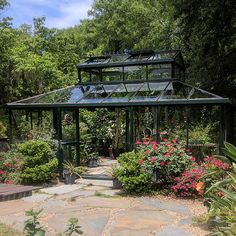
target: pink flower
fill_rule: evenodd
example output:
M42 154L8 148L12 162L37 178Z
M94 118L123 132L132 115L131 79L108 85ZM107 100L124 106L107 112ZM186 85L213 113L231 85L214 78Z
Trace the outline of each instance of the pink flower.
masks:
M149 151L147 149L145 152L145 155L149 155Z
M144 160L141 160L139 162L141 166L144 162Z
M153 157L151 159L152 161L156 161L157 158Z
M149 143L150 142L144 141L143 144L147 146Z
M152 148L155 150L157 150L157 144L154 144Z
M167 134L167 131L163 131L159 134L163 135Z
M161 164L159 165L164 166L165 164L165 162L163 161L159 163Z
M168 152L164 154L165 157L169 157L170 156L170 152L169 154Z
M178 142L176 141L178 140L174 139L173 138L172 143L176 144Z
M192 156L192 157L189 158L190 161L195 161L196 159L196 158Z
M143 143L139 140L137 140L136 143L136 145L139 145Z
M159 144L155 141L152 141L151 144L155 145Z
M168 139L163 139L164 142L168 142Z

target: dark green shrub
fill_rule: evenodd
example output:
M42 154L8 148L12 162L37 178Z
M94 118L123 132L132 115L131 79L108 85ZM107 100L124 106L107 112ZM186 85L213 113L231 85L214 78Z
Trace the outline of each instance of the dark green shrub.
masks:
M18 149L19 153L21 153L23 157L22 164L19 174L20 181L23 183L40 183L47 182L51 179L52 179L56 170L58 165L58 161L55 154L50 146L48 142L41 140L31 140L18 145Z
M129 152L121 154L118 158L118 162L120 166L118 177L118 178L122 183L123 188L127 193L132 194L136 194L147 193L151 191L151 189L152 183L150 174L142 170L140 165L139 162L142 158L144 154L140 152L136 153L133 151L134 152Z

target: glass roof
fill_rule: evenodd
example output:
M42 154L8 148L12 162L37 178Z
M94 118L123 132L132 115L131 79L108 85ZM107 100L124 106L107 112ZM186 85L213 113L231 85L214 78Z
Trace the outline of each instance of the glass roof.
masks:
M97 107L104 106L102 107L119 106L154 105L177 104L206 104L211 103L215 104L220 103L228 103L229 100L200 89L188 85L182 82L174 80L175 81L158 82L148 81L124 83L124 82L109 84L97 84L77 85L54 91L8 104L9 107L64 107L68 106L79 107L91 107L89 106Z
M78 68L82 69L89 68L106 67L113 66L130 65L135 63L136 64L155 63L167 61L170 62L170 61L174 61L179 64L183 66L184 66L184 62L183 62L181 54L179 50L175 50L159 51L145 50L147 51L131 52L127 52L123 54L115 54L104 56L90 56L85 62L78 64Z

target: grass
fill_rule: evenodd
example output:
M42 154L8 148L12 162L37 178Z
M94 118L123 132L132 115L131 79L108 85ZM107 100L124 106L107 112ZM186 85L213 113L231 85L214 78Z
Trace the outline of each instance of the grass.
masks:
M21 235L23 234L18 231L7 225L0 223L0 236L23 236Z

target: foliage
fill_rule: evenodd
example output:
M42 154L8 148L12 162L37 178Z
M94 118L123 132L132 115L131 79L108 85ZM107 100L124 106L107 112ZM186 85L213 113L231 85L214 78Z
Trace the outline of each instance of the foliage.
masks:
M213 128L211 124L205 125L199 123L193 127L189 132L189 141L192 142L198 142L204 144L211 143L212 141L210 134Z
M57 168L58 162L56 157L55 154L50 146L46 141L38 140L32 140L19 144L18 145L18 149L19 153L23 156L21 168L19 174L20 181L23 183L41 183L46 182L53 178L55 172Z
M70 236L74 233L79 234L83 234L83 232L80 228L82 227L78 225L78 219L76 218L70 218L67 225L67 228L64 232L64 233L66 236Z
M217 94L230 97L235 99L235 70L234 66L236 45L235 38L235 34L236 8L233 0L225 0L227 1L215 0L200 1L190 0L167 0L173 9L173 15L178 25L178 34L188 67L187 72L189 81L202 87L209 89Z
M5 138L6 137L6 133L7 129L1 121L0 124L0 138Z
M23 232L28 236L44 236L46 232L44 228L40 225L39 218L39 216L43 209L41 209L37 211L33 209L31 209L25 212L26 216L32 217L25 221L25 224ZM67 228L63 233L57 234L62 236L64 235L69 236L73 235L73 233L79 234L83 234L83 232L80 228L82 227L78 225L78 219L76 218L70 218L68 221Z
M121 174L122 168L118 165L112 165L112 166L109 171L108 174L112 176L114 178L119 178L117 177Z
M17 182L19 181L17 176L17 172L20 170L22 162L22 155L17 151L15 147L11 147L13 148L7 152L3 153L0 153L0 182L6 183L10 183Z
M227 156L215 156L221 164L222 161L227 162L227 172L224 172L224 176L221 169L225 167L220 164L220 168L216 169L215 168L210 171L205 175L203 179L207 179L208 178L213 179L211 186L207 188L205 193L206 203L209 208L208 219L208 223L213 223L217 230L217 232L211 235L235 235L236 233L236 180L236 147L229 143L225 142L225 149L222 150Z
M22 236L22 235L19 231L15 229L10 226L0 223L0 231L2 235L10 236L14 235L15 236Z
M204 168L203 168L199 165L197 163L193 163L190 169L183 172L180 177L177 177L174 179L175 183L171 188L174 192L177 195L183 197L197 197L198 195L204 193L200 191L200 188L198 192L197 189L197 183L199 186L199 180L205 172L204 173Z
M121 154L118 158L118 162L120 166L119 172L118 175L118 179L121 181L123 188L127 193L132 194L136 194L147 193L151 191L151 187L152 183L150 174L142 170L140 165L139 162L143 156L143 153L139 152L137 153L133 152L129 152Z
M38 220L39 220L39 215L42 211L42 209L36 211L32 209L29 210L25 212L26 216L32 217L25 221L24 231L25 235L30 236L43 236L45 235L45 231Z
M160 185L164 184L167 185L173 182L173 178L178 176L189 166L190 162L190 156L186 152L184 146L178 143L178 141L174 139L170 142L167 138L162 140L164 141L158 144L156 141L146 141L142 142L138 141L136 142L138 150L140 150L144 153L144 157L140 160L140 164L142 168L147 170L151 172L157 172L158 176L158 181Z
M65 169L65 171L71 175L74 174L78 176L78 177L82 177L80 175L83 171L84 170L80 167L77 167L73 165L74 164L69 161L65 161L63 164L63 166Z

